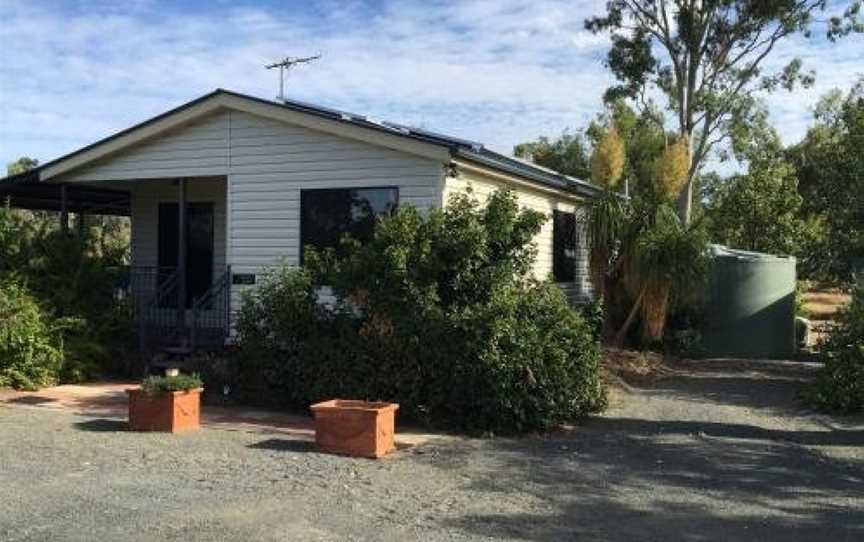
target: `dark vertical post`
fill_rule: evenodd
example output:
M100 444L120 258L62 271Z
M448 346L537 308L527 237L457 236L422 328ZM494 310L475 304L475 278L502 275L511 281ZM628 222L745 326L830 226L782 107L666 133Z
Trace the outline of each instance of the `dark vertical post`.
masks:
M186 259L187 253L187 222L186 218L187 214L187 181L184 177L179 180L178 201L178 246L177 269L177 316L178 336L183 337L185 333L186 315L186 300L187 278L186 271L187 263Z
M60 216L61 228L63 232L69 232L69 221L68 202L67 185L64 184L60 186L61 206Z

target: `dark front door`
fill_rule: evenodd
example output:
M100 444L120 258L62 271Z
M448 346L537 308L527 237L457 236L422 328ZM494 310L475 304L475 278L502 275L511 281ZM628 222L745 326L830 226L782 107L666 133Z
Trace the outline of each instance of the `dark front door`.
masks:
M190 306L193 299L202 296L212 286L213 272L214 233L213 202L187 203L186 228L187 235L186 276L186 307ZM175 268L178 264L178 203L160 203L158 221L158 264L161 270L167 268Z

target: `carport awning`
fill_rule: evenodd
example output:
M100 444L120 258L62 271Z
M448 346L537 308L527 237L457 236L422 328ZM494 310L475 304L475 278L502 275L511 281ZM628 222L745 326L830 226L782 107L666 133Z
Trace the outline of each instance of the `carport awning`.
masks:
M99 188L74 184L65 184L65 207L64 203L64 185L39 181L38 172L34 170L0 180L0 205L5 205L8 200L11 207L30 210L61 211L66 210L67 212L105 215L130 216L130 196L127 191Z

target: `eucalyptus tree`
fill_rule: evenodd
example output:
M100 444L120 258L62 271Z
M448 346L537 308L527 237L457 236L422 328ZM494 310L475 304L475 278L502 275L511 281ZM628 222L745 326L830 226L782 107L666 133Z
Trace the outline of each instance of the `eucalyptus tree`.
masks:
M827 0L607 0L605 15L585 20L586 28L596 33L607 32L611 34L612 45L606 63L620 83L606 90L606 100L628 98L647 107L658 91L667 98L669 110L674 113L677 135L686 141L689 155L688 179L679 199L679 215L688 224L692 214L694 194L694 180L710 151L727 137L737 123L747 123L760 92L771 92L783 88L791 90L798 84L809 85L814 81L814 74L804 70L800 59L793 59L781 68L771 71L765 70L765 61L783 39L799 33L809 37L813 24L820 21L819 16L826 8ZM823 20L827 37L832 41L851 32L864 32L864 26L858 18L862 0L846 1L844 13Z
M26 172L38 166L39 162L35 159L25 156L23 156L15 161L7 164L7 175L14 175Z
M847 280L855 269L864 269L864 151L864 76L848 92L832 91L820 100L815 109L815 123L801 142L786 151L786 155L794 166L799 182L798 189L802 198L801 210L805 217L822 221L828 229L823 241L814 250L822 267L818 271L829 278Z

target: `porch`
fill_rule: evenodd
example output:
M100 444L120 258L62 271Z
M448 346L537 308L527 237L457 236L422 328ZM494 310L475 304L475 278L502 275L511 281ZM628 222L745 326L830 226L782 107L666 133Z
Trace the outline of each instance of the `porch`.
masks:
M193 295L193 289L187 289L185 295L181 289L181 269L177 267L130 266L120 270L119 279L114 292L116 299L121 302L127 302L134 318L140 351L146 354L154 354L160 351L173 355L187 354L196 349L210 349L223 347L230 334L231 271L229 265L217 270L215 281L198 295ZM196 284L190 279L191 272L186 268L187 286Z
M130 217L130 266L118 270L114 293L115 300L127 305L133 317L141 352L150 357L161 352L171 358L184 355L195 349L222 347L230 335L231 293L231 270L227 262L226 203L226 177L196 177L61 183L43 183L26 173L8 179L0 184L0 203L27 210L57 212L60 228L71 236L70 215L81 217L87 214Z

